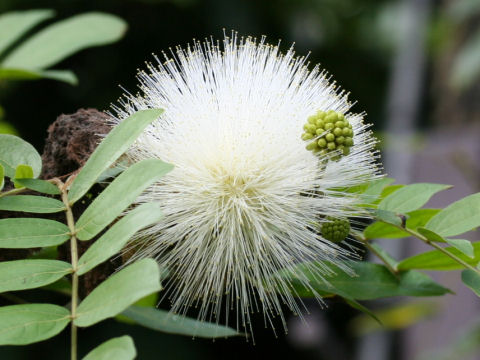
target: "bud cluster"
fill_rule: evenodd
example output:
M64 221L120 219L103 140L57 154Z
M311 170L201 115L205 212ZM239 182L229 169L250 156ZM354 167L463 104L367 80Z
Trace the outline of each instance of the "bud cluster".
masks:
M308 122L303 126L304 132L301 137L305 141L309 141L305 148L317 154L324 155L335 151L338 154L331 159L337 161L344 155L348 155L353 144L353 131L352 126L342 113L329 110L328 112L320 111L308 118Z
M321 227L321 233L324 238L335 243L339 243L347 237L350 232L350 222L346 219L338 219L331 217L327 217L328 221L323 223Z

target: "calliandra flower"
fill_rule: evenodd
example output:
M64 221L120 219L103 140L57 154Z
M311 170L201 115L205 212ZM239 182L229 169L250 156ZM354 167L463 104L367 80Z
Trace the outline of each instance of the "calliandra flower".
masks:
M319 67L308 70L305 57L296 57L292 48L282 55L278 47L267 44L264 39L239 38L234 34L221 43L210 40L172 51L172 59L164 54L165 61L148 65L148 73L143 71L138 74L141 93L135 96L127 93L119 106L114 106L116 123L140 109L163 108L165 113L145 131L127 155L133 162L149 158L159 158L175 166L174 170L142 194L137 203L156 201L163 208L164 220L138 234L132 247L135 252L132 258L155 257L161 265L170 269L171 279L165 287L174 312L184 313L192 306L198 307L200 319L222 319L228 323L230 310L236 310L236 324L250 330L250 313L256 311L264 312L266 322L272 326L271 318L279 315L285 325L282 304L296 313L301 313L301 305L290 292L288 280L274 276L281 270L299 262L327 260L346 270L342 260L348 257L349 251L322 237L320 227L328 218L344 219L361 213L358 197L338 190L372 180L377 174L373 149L375 142L359 114L349 113L350 103L345 92L339 91ZM335 129L324 129L324 134L303 135L305 125L330 114L345 120L343 128L351 128L350 147L341 153L329 147L324 151L319 147ZM321 281L329 269L308 265L309 271ZM297 274L300 281L310 288L304 274ZM309 145L308 141L317 141L320 145Z

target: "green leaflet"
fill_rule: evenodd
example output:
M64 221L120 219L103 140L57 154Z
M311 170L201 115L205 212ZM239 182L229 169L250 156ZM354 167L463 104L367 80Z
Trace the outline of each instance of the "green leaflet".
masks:
M15 178L24 178L29 179L33 178L33 169L28 165L20 164L16 167L15 172ZM18 184L18 183L14 181L14 187L17 188L21 188L22 186Z
M430 241L435 242L445 242L445 240L443 237L436 233L428 229L421 227L420 226L417 230L418 232Z
M427 183L419 183L415 184L407 185L397 190L382 200L378 205L379 209L400 213L404 213L419 209L428 202L429 199L436 193L440 191L445 190L451 187L450 185L435 184Z
M71 85L78 85L78 80L76 76L72 71L66 70L36 70L16 68L0 68L0 79L7 80L28 80L49 79L61 81L65 82Z
M157 159L148 159L134 164L117 177L92 203L84 212L79 219L76 225L78 239L83 240L88 240L93 237L120 215L122 211L132 204L141 193L149 186L160 179L164 175L171 170L173 166Z
M326 262L312 264L321 268L328 268L335 274L324 276L324 282L314 275L306 264L300 264L281 272L280 275L290 281L294 291L297 291L304 296L308 294L308 290L304 284L300 279L307 279L312 289L322 294L331 293L357 300L368 300L386 297L399 296L437 296L447 294L449 290L436 283L428 276L419 272L414 271L400 272L396 278L385 266L366 262L361 262L349 261L345 264L354 271L355 275L353 276L346 273L333 264ZM309 296L314 296L311 292Z
M121 19L113 15L97 12L93 12L75 16L53 24L33 35L19 46L9 53L2 63L2 67L7 67L31 69L44 69L57 63L69 56L83 49L90 47L108 44L116 41L122 37L127 27L125 22Z
M70 321L70 312L65 308L56 305L48 304L23 304L21 305L15 305L0 307L0 345L25 345L51 338L61 332L67 325Z
M30 195L13 195L9 196L5 196L0 198L0 210L11 211L16 211L36 213L52 213L59 212L65 210L65 206L61 201L47 197Z
M461 275L462 281L465 285L471 289L476 295L480 297L480 275L476 272L470 269L466 269L464 270L463 270Z
M445 241L450 245L462 252L464 254L471 258L475 258L474 249L472 244L469 240L459 239L451 239L445 238Z
M29 30L38 24L54 16L54 11L50 10L36 9L37 10L20 11L10 12L0 15L0 34L3 34L0 38L0 56L4 50L5 50Z
M100 144L88 160L71 185L68 197L69 201L73 203L82 197L97 180L102 174L106 170L128 149L147 126L158 118L164 111L160 109L151 109L137 112L130 116L112 129L112 130Z
M463 266L438 250L433 250L404 259L398 265L398 270L416 269L445 271L463 269ZM480 261L480 242L472 243L473 249L474 257L472 258L464 254L458 249L451 247L444 248L472 266L476 266Z
M21 164L31 166L33 170L33 177L38 177L41 171L42 163L41 157L32 145L16 136L7 134L0 134L0 165L4 166L5 175L10 178L15 178L15 169Z
M74 321L75 325L82 327L90 326L105 319L117 315L138 300L150 294L161 290L160 279L160 272L157 263L151 259L143 259L128 266L119 272L110 277L98 286L82 301L77 309L77 317Z
M444 237L455 236L472 230L480 225L480 192L466 197L453 203L444 209L431 219L425 226L428 229L435 232Z
M4 185L4 177L5 175L4 168L0 163L0 192L3 189Z
M394 226L383 222L375 222L367 227L364 231L364 235L367 239L382 238L397 238L410 237L411 235L405 231L401 230ZM407 213L406 227L412 230L416 230L419 227L423 226L435 215L441 210L439 209L420 209Z
M113 338L103 343L88 353L82 360L133 360L136 356L136 351L133 340L130 336L123 336L121 337Z
M386 223L395 225L396 226L401 226L402 224L402 215L398 214L394 212L380 209L375 209L373 212L374 216L379 220Z
M79 268L78 275L84 274L96 266L114 255L122 249L127 242L138 230L158 222L162 217L159 205L152 203L147 203L139 206L112 226L102 237L94 242L82 256L79 260Z
M30 289L40 287L54 282L73 271L70 264L62 261L52 260L35 259L33 260L20 260L0 262L0 292L12 291Z
M212 338L236 336L243 335L231 328L213 323L205 322L173 314L167 311L157 309L150 307L132 306L122 312L122 315L132 320L136 323L145 327L162 332L204 338Z
M18 179L16 178L13 180L22 186L35 191L46 194L55 195L59 195L60 191L57 186L47 181L38 179Z
M69 230L67 226L59 222L45 219L29 218L9 218L0 220L0 248L25 248L42 247L58 245L63 243L70 238Z

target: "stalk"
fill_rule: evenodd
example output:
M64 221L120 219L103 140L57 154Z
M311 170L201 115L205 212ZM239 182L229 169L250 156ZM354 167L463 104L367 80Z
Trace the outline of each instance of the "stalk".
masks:
M68 194L66 189L66 185L57 179L56 183L62 193L62 200L66 208L66 217L71 236L70 241L71 264L73 269L72 276L72 283L71 306L71 360L77 360L77 345L78 341L77 332L77 326L73 323L77 315L78 297L78 276L77 272L78 268L78 252L75 225L75 223L72 211L71 206L68 200Z
M368 239L365 238L360 234L356 232L352 232L351 235L352 235L359 241L369 250L374 254L384 263L387 268L394 276L398 277L398 271L391 266L389 262L384 258L382 254L377 251L369 242Z

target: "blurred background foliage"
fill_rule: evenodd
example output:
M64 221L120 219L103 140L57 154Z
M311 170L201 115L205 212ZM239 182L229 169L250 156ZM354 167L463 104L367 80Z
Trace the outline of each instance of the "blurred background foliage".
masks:
M119 85L135 93L137 69L153 59L152 54L205 37L221 38L224 31L259 37L266 34L268 42L277 43L280 39L282 49L287 50L293 42L298 55L309 54L311 64L320 63L334 78L341 87L350 91L356 104L353 110L359 112L365 111L376 132L383 136L383 132L390 131L388 108L391 98L396 63L400 60L413 25L411 11L428 5L428 14L422 21L422 57L406 67L421 66L423 70L417 73L420 86L418 108L414 113L415 132L442 129L447 135L451 129L473 129L474 139L478 139L480 116L480 0L177 0L1 0L0 14L21 10L44 9L43 18L0 52L0 133L16 133L42 150L47 128L59 114L75 112L79 108L93 107L105 111L123 92ZM361 349L363 336L380 331L391 331L387 348L378 359L417 359L441 358L426 352L411 354L402 342L404 335L400 330L444 311L436 305L417 303L386 304L377 314L384 320L385 327L381 328L342 303L334 300L327 300L328 310L319 310L318 304L307 302L309 327L305 327L296 317L289 320L290 334L286 335L278 328L276 339L270 329L263 329L261 315L256 316L255 347L241 339L220 340L215 343L160 334L126 324L119 325L112 320L80 334L84 351L111 337L130 332L135 339L140 359L162 359L255 358L280 356L307 359L369 359ZM25 51L23 56L12 56L42 30L87 12L101 12L117 16L103 32L97 29L88 40L77 39L79 31L71 30L72 40L62 43L60 39L68 34L64 31L46 40L49 47L62 44L71 50L36 67L36 52ZM65 359L67 352L67 334L52 340L24 348L4 347L0 349L0 359L41 359L48 351L50 359ZM442 359L461 359L474 358L479 345L478 325L474 324L465 340L443 341ZM479 157L468 160L461 152L457 163L474 187L480 184ZM0 46L10 28L0 28ZM23 70L13 74L5 69ZM51 66L62 71L52 73Z

